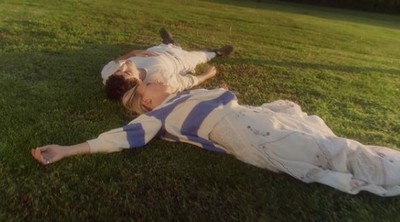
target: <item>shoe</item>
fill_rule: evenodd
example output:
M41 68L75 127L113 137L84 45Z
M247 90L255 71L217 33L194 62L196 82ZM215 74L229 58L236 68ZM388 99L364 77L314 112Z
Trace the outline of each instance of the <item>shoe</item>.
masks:
M226 45L218 49L214 50L214 52L215 52L217 56L229 56L234 50L233 46L231 45Z
M172 44L177 45L173 39L173 38L172 34L165 29L166 28L161 28L159 32L162 39L162 42L165 44Z

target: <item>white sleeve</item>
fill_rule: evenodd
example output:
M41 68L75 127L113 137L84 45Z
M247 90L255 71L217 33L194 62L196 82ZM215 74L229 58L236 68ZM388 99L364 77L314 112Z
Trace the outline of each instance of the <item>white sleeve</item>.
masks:
M127 125L123 127L111 130L100 135L95 139L89 140L87 141L90 147L90 152L93 153L101 152L106 153L120 151L124 149L141 147L148 143L151 139L155 137L161 128L161 123L158 119L144 115L141 115Z

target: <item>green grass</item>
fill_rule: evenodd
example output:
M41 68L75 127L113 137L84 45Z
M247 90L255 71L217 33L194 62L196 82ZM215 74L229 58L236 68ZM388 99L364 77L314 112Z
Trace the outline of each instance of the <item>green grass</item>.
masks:
M237 51L230 59L218 58L213 61L219 71L219 76L201 86L214 87L224 80L238 94L240 102L256 105L278 99L290 99L300 104L307 113L320 115L338 135L355 139L363 143L400 148L400 17L396 16L282 3L230 0L201 1L187 0L132 0L112 3L106 0L89 1L5 0L0 3L0 174L0 221L119 221L123 220L266 221L400 221L398 212L400 201L398 197L382 198L366 192L353 196L319 184L305 184L286 175L273 173L244 164L230 156L206 152L190 145L169 143L156 139L143 149L111 154L74 157L53 165L44 167L37 164L29 154L30 148L50 143L75 144L95 137L100 133L127 123L129 119L118 105L105 99L99 72L108 61L132 49L144 48L161 42L157 32L161 26L169 29L180 44L187 49L215 48L227 43L235 45Z

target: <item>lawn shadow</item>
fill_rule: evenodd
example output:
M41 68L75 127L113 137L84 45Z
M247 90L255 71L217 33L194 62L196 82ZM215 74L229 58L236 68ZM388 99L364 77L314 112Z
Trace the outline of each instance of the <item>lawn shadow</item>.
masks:
M0 94L4 101L14 100L18 103L23 103L28 107L36 107L40 104L50 107L61 105L69 109L84 110L83 106L87 105L84 101L93 105L97 101L96 107L101 105L106 100L106 96L101 76L101 71L105 64L121 55L135 49L144 49L148 47L143 45L124 44L110 45L88 44L76 45L71 48L54 50L50 49L23 51L9 51L0 53L0 85L3 89ZM15 116L16 120L21 117ZM58 100L63 100L63 102L58 102Z
M0 72L7 73L11 72L17 76L27 77L34 75L52 78L58 78L61 76L56 76L62 73L69 74L74 76L85 75L89 72L96 72L96 78L100 78L100 72L103 66L110 61L132 50L141 49L145 49L151 46L146 45L124 44L107 45L89 44L78 45L77 44L72 46L68 44L68 49L45 49L33 51L25 51L21 52L9 51L3 51L0 55ZM70 78L70 76L65 76L66 78Z
M347 72L355 74L360 73L358 74L373 73L378 73L396 75L400 75L400 68L396 69L397 68L385 68L369 67L359 66L330 64L323 64L307 62L295 61L287 60L285 61L271 60L255 59L231 58L228 60L226 60L226 63L231 64L241 64L239 63L248 64L258 64L262 66L267 66L272 67L270 66L286 67L284 68L290 67L294 67L300 69L308 69L323 70L327 70L341 72Z
M346 9L335 8L331 7L317 6L298 3L291 3L279 1L268 0L264 0L260 2L256 0L207 0L205 1L214 2L230 5L234 5L240 7L245 7L247 8L278 11L286 13L291 13L310 16L315 17L326 19L357 23L367 25L390 28L395 29L400 29L400 16L379 13L359 11Z
M54 134L54 138L59 138L61 143L70 141L76 131L71 130L69 135L59 135L56 130L49 129L49 125L56 125L60 123L58 118L68 117L70 122L62 125L69 125L71 129L80 127L85 123L89 126L95 122L112 122L125 123L131 120L121 112L116 104L107 100L100 73L103 66L111 60L134 49L144 49L149 46L129 44L80 44L76 44L72 47L52 49L4 51L0 52L0 103L3 119L1 125L10 142L22 147L27 139L33 143L41 138L41 134ZM12 136L17 127L22 136Z

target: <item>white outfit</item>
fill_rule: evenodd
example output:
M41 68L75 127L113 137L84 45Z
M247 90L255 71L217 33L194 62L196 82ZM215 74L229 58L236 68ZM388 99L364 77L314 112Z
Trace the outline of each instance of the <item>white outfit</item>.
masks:
M144 81L158 81L162 82L170 87L171 93L179 92L180 91L191 88L199 84L198 78L195 76L187 73L194 73L196 66L199 64L207 62L216 56L216 52L198 51L186 51L179 47L172 44L160 44L160 45L152 47L146 50L156 53L157 56L140 57L138 56L130 57L129 60L133 62L137 68L146 70L146 76ZM110 75L112 75L126 60L117 63L113 61L109 62L103 69L101 73L104 85Z
M240 160L247 163L276 172L284 172L306 183L317 182L330 186L347 193L356 194L363 190L371 192L381 196L392 196L400 194L400 152L386 147L365 145L353 140L335 136L323 120L316 116L309 116L301 110L300 106L292 102L279 100L272 103L265 104L261 107L249 107L238 109L221 120L210 134L210 139L223 146L227 152L232 154Z
M124 148L141 147L158 135L167 140L185 142L213 151L230 153L240 160L250 164L276 172L284 172L306 183L317 182L327 185L348 193L355 194L363 190L371 192L381 196L389 196L400 195L400 152L386 147L367 146L352 140L335 136L323 120L316 116L309 116L301 110L300 106L292 102L280 100L257 107L239 105L233 92L218 90L193 90L171 95L157 108L140 116L125 126L102 134L96 139L88 141L91 152L107 152L118 151Z

